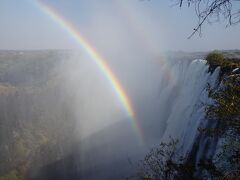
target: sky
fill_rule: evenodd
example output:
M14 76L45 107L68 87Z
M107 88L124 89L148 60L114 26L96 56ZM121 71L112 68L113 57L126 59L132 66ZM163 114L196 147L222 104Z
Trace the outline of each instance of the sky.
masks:
M119 51L123 52L148 50L150 52L155 54L161 51L204 51L218 49L240 49L240 25L236 25L232 27L226 28L224 22L204 25L201 38L197 35L188 40L187 38L191 33L197 22L197 18L192 8L173 6L174 2L171 0L153 0L149 1L137 0L41 0L46 4L50 6L69 22L74 25L79 32L90 42L90 44L104 52L109 51L113 53ZM39 5L33 0L1 0L0 5L0 49L75 49L79 46L69 34L55 21L49 17Z

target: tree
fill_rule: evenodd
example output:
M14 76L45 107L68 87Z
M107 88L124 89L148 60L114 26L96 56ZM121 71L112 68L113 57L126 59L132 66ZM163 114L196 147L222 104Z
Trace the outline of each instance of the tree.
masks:
M237 75L231 75L227 77L224 78L222 82L222 86L221 88L216 90L212 89L209 90L209 97L213 99L214 103L209 105L207 108L207 115L209 119L217 119L219 125L218 128L219 128L221 132L227 132L228 136L229 134L235 137L240 135L240 74L235 74Z
M189 7L193 6L195 9L196 14L198 18L198 22L196 26L191 34L188 38L191 38L194 34L198 32L201 36L201 31L202 25L206 22L213 23L211 22L222 21L227 21L226 25L227 27L236 24L240 23L240 9L236 7L239 7L240 0L177 0L177 4L181 7L185 4Z
M169 142L162 142L156 147L151 149L149 153L145 156L144 160L140 161L138 164L138 168L136 175L125 179L154 180L160 180L165 179L163 180L178 179L193 179L193 175L194 169L195 167L193 163L189 163L185 157L180 156L180 155L177 150L178 140L176 140L170 137L170 138Z
M215 65L219 65L217 66L225 64L225 62L227 62L225 59L224 55L220 53L215 51L216 52L213 52L209 53L206 57L206 59L210 65L210 66Z

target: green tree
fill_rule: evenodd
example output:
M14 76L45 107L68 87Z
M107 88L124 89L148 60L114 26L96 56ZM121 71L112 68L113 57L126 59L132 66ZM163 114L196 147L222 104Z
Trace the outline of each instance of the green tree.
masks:
M227 63L223 54L216 51L209 53L206 58L206 59L210 65L210 66L215 65L221 66L226 64Z

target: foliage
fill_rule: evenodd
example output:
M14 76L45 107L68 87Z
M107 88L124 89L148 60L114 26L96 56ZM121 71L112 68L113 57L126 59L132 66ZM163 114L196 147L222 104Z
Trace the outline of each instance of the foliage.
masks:
M210 65L219 65L217 66L226 65L227 63L227 61L225 61L225 58L223 54L219 52L215 51L210 53L209 53L206 58L206 59Z
M194 165L186 161L187 159L181 156L180 155L177 151L177 149L178 141L171 138L170 137L170 141L166 143L164 142L160 143L158 147L151 149L149 153L145 156L144 160L139 162L138 167L138 171L137 176L133 177L135 179L147 180L178 179L193 179Z
M219 90L209 89L209 96L214 100L214 104L209 105L207 109L207 114L210 119L216 119L219 123L219 129L224 132L227 130L232 133L235 134L235 133L240 134L240 76L238 75L234 75L227 77L223 80L222 85Z
M228 53L223 51L222 52L216 51L212 51L214 52L209 53L205 58L207 61L209 65L209 70L210 72L214 72L214 71L217 67L221 67L219 78L220 81L222 81L224 76L231 75L233 70L240 67L240 59L238 54L234 54L232 55Z

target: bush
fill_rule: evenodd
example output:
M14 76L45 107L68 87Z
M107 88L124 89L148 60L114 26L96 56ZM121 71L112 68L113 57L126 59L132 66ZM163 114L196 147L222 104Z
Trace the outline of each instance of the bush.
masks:
M168 180L173 179L171 180L180 179L193 179L194 165L194 163L189 163L185 157L180 156L180 155L177 151L178 140L174 140L171 136L169 142L164 142L160 143L160 145L150 150L150 152L145 156L144 160L140 161L138 164L137 171L136 175L125 179L142 180Z
M228 64L226 60L225 59L224 55L216 51L209 53L206 58L206 59L210 65L224 66Z

